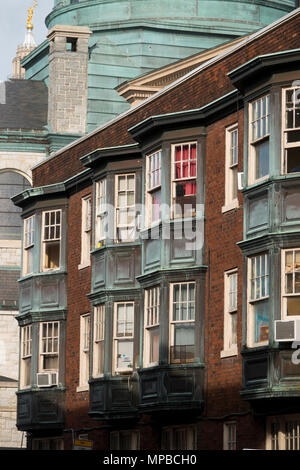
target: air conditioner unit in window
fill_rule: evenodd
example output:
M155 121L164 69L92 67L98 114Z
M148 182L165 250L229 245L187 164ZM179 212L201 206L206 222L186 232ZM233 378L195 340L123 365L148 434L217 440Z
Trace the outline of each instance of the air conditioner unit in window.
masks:
M279 342L283 342L300 341L300 319L295 319L297 320L279 320L275 321L275 341Z
M43 387L47 387L56 386L58 383L58 373L56 372L45 372L41 373L37 373L37 386L41 388Z
M238 183L238 190L242 190L244 187L244 174L243 172L239 172L237 173Z

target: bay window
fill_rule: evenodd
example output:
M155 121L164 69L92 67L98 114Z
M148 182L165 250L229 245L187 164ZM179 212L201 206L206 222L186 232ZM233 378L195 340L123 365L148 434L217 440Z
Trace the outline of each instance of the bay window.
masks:
M283 134L284 156L284 172L287 173L300 172L300 152L299 154L300 146L300 86L283 90Z
M172 197L173 217L181 217L194 216L196 213L196 199L197 185L196 181L197 175L197 143L193 142L189 143L177 144L172 146Z
M225 162L226 166L225 171L225 206L223 210L228 210L238 205L238 128L236 124L226 129L225 144Z
M221 354L224 356L228 355L237 354L237 275L238 277L236 269L225 273L224 278L224 349Z
M296 450L300 450L300 417L299 413L294 415L282 415L269 417L267 420L266 447L267 450L288 450L292 451Z
M102 375L104 371L104 345L105 323L105 304L94 307L94 338L93 361L93 376L97 377Z
M194 361L195 330L195 282L183 282L171 284L170 307L170 363L188 363Z
M249 131L250 139L249 164L249 182L250 184L265 178L269 175L269 147L270 125L270 96L268 95L256 100L250 104L250 127Z
M117 303L115 303L114 316L114 339L113 368L115 373L124 372L131 372L133 368L133 357L134 335L134 302Z
M147 366L157 364L159 360L159 336L160 332L159 323L160 297L160 287L153 287L145 290L145 315L144 320L145 324L144 335L144 365Z
M35 216L31 216L24 220L24 241L23 264L23 275L29 274L33 272L33 258L34 238L34 234L35 230L34 226L35 220Z
M282 277L283 281L282 292L282 306L283 318L288 318L300 315L300 249L284 250L283 255L282 261L283 269Z
M53 210L51 211L47 211L43 213L42 243L43 255L42 262L43 270L59 269L60 265L61 238L61 210Z
M146 206L147 212L146 217L148 226L155 222L159 221L161 217L160 213L161 201L161 150L159 150L147 156L146 161Z
M82 199L82 223L81 246L81 267L88 266L90 262L91 234L91 197L89 196Z
M269 324L269 255L265 253L249 258L248 263L248 330L248 346L256 346L268 344Z
M116 191L115 197L116 219L116 238L117 242L123 242L134 241L135 237L135 174L128 174L124 175L116 175L115 185Z

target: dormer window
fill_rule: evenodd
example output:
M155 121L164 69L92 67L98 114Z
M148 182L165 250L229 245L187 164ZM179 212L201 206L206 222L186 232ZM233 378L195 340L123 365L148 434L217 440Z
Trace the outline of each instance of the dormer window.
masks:
M283 124L283 134L284 156L284 172L289 173L300 172L300 155L299 151L300 147L300 86L283 90L283 101L284 105Z

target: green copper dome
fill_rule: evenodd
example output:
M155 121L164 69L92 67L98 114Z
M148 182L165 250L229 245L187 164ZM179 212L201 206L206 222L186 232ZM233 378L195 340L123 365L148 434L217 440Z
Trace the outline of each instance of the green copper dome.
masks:
M48 30L57 25L88 26L92 32L89 43L87 132L99 126L127 109L129 105L114 89L122 83L136 77L194 54L251 33L275 21L295 8L295 0L282 1L272 0L55 0L53 9L46 19ZM33 60L26 72L26 78L41 79L48 81L45 55L44 62L41 66Z

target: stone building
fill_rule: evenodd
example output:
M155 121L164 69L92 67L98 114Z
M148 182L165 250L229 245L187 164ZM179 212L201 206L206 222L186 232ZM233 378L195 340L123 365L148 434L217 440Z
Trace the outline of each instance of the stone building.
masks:
M298 7L277 21L237 42L198 66L107 123L56 152L33 168L33 185L12 199L22 211L24 229L18 322L20 329L20 373L17 420L18 429L27 433L29 449L72 449L75 439L84 433L96 450L134 450L299 449L299 394L300 370L293 341L299 341L299 175L300 11ZM136 84L135 80L127 88L130 94Z

